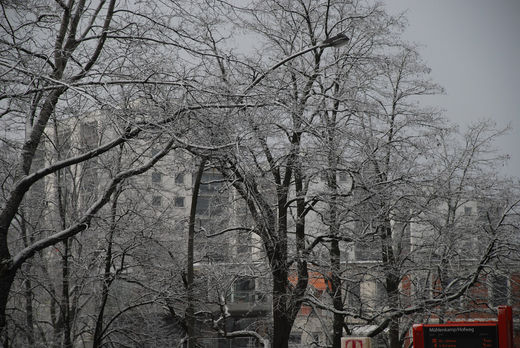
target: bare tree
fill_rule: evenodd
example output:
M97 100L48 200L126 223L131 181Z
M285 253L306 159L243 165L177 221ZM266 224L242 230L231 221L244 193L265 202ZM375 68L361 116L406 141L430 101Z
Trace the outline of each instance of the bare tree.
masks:
M0 64L2 68L2 122L11 130L3 140L10 150L16 153L12 174L5 188L0 217L0 324L3 340L6 336L5 310L11 287L17 272L24 263L37 252L63 241L87 229L96 213L107 203L121 181L148 170L173 147L173 139L166 139L164 150L147 162L135 162L136 167L119 173L99 196L98 200L90 202L69 222L65 221L61 230L42 239L36 239L19 249L12 231L14 220L27 192L51 174L66 170L94 158L138 137L142 139L154 139L145 131L164 131L165 125L177 120L189 110L205 108L199 103L190 106L185 103L190 85L179 82L197 63L196 59L178 72L173 64L163 64L166 51L170 57L177 55L169 49L173 47L193 56L204 56L204 52L196 52L197 39L183 34L181 22L176 15L181 9L174 4L169 7L148 6L141 8L138 2L116 8L116 1L66 1L33 1L21 3L2 3L2 32ZM103 139L96 147L75 152L72 156L55 160L38 169L34 167L35 155L54 119L60 123L69 117L81 117L87 121L97 114L92 110L104 109L101 114L112 121L116 132ZM166 86L165 92L172 107L160 106L156 99L162 97L156 86ZM153 14L159 10L168 15L159 19Z
M324 205L317 205L315 209L322 224L327 227L314 243L328 245L329 260L322 271L329 284L328 292L331 298L334 309L331 340L334 347L339 347L345 329L347 333L351 332L345 321L346 317L344 313L347 298L345 274L353 274L342 263L346 257L346 249L357 239L350 227L356 219L354 211L359 203L357 192L362 184L359 180L366 154L358 145L367 140L367 135L359 131L360 124L358 116L367 110L370 104L368 96L375 88L375 82L378 77L378 63L387 58L390 47L401 45L393 36L399 32L402 23L399 18L386 15L382 8L375 6L366 8L366 21L354 21L344 23L346 33L353 33L347 53L334 55L329 69L323 71L319 78L319 94L323 98L317 110L318 120L310 132L315 148L313 154L317 159L313 167L318 181L324 181L324 186L315 189ZM341 11L348 11L350 7L345 7ZM364 4L358 3L360 9Z
M114 0L89 2L82 0L54 1L2 2L0 53L1 79L0 91L1 123L11 130L1 138L2 152L2 205L0 213L0 337L7 346L6 309L10 300L24 302L24 341L61 341L70 348L83 329L93 333L95 347L109 341L141 340L142 331L129 329L161 305L193 345L197 333L195 318L204 318L218 335L230 338L247 336L265 340L266 332L228 329L229 314L226 293L245 274L231 267L220 269L217 276L211 267L195 276L196 252L204 259L212 259L205 250L196 250L197 238L222 239L236 232L254 233L262 245L264 262L269 266L272 300L272 342L275 347L287 347L292 328L304 303L332 311L332 344L336 348L350 318L376 326L371 336L388 328L390 347L397 347L403 342L410 317L430 311L448 317L450 302L465 295L488 265L515 248L502 241L517 225L513 218L517 204L513 197L505 207L493 192L504 187L482 179L484 165L496 164L497 157L486 157L488 144L498 135L482 122L469 131L463 147L448 145L452 133L434 111L417 107L416 99L441 90L425 77L428 72L414 48L400 41L401 18L387 15L381 6L364 1L254 1L241 7L228 2L167 1L118 3ZM182 148L220 173L219 180L248 210L247 226L215 226L195 228L197 218L204 218L196 208L196 189L189 224L190 245L186 278L182 277L179 254L159 238L137 238L139 231L168 230L167 221L184 221L153 205L149 211L140 177L176 148ZM473 201L489 201L501 208L472 225L482 235L481 257L461 266L455 280L449 260L462 256L457 246L463 233L460 211ZM401 285L411 270L420 272L415 256L422 256L429 254L427 269L440 285L434 298L411 299ZM34 304L36 273L41 273L53 307L51 313L55 339L38 333ZM360 274L385 288L383 306L370 300L355 307L346 303L352 281ZM342 263L344 246L377 244L378 266L360 269ZM47 260L43 252L52 245L59 254L60 285L30 259ZM330 303L320 302L309 293L309 276L317 269L326 277ZM92 120L105 130L92 146L80 146ZM198 298L203 273L220 281L213 294ZM74 291L88 283L101 290L96 306L87 308L88 295ZM53 193L52 208L27 209L38 193ZM407 245L412 225L430 231L419 245ZM92 281L72 261L78 257L100 278ZM102 244L103 262L96 262L96 250L85 246L92 242ZM234 29L244 30L252 48L236 44L244 34ZM164 252L148 255L144 247L154 244ZM129 291L122 299L114 295L120 286ZM82 321L84 312L95 319L89 323ZM23 289L23 296L10 296L13 290ZM53 215L55 226L42 226ZM130 265L140 272L124 274ZM104 174L96 179L94 167ZM67 133L74 141L67 146Z
M241 146L232 152L212 154L211 159L244 200L255 223L254 231L261 239L271 271L273 304L273 345L277 347L287 347L291 328L304 300L308 282L308 259L310 251L315 244L307 245L306 216L319 199L308 196L311 175L308 171L305 155L309 150L307 136L314 131L317 110L321 110L323 98L314 90L328 64L335 65L334 59L324 59L326 46L319 43L339 32L346 31L349 23L381 14L376 7L330 3L322 7L316 2L307 3L299 2L292 3L264 2L255 4L255 10L244 8L233 8L233 21L251 29L253 34L286 65L276 64L269 68L234 66L218 59L217 64L225 90L230 90L230 78L235 76L233 68L251 74L253 82L245 86L244 94L261 105L274 99L276 104L255 111L243 110L238 120L235 115L226 115L237 122L211 128L222 137L234 132L247 134L241 141ZM293 285L289 278L298 279ZM300 56L300 51L310 53ZM301 50L305 47L312 47L307 50ZM259 10L263 15L258 17Z

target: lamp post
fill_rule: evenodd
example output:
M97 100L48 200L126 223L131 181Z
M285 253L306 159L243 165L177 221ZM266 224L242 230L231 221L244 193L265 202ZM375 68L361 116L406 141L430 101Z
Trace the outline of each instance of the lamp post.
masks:
M316 45L298 52L286 58L272 66L258 77L249 85L245 88L242 94L247 95L249 91L253 88L270 73L279 67L283 65L289 61L299 56L319 48L340 47L345 45L351 40L345 34L341 33L337 35L329 38Z
M285 58L266 70L244 89L241 96L237 98L241 100L246 97L248 93L266 77L270 73L286 63L304 54L317 49L324 49L330 47L340 47L346 45L350 40L346 35L341 33L333 37L328 38L314 46L304 49ZM292 326L275 315L273 310L273 330L274 328L273 336L277 335L277 329L278 330L282 331L286 328ZM284 336L279 335L274 338L273 347L279 346L284 340ZM264 348L270 348L270 343L268 339L263 340ZM273 286L273 306L276 303L274 297L276 290Z

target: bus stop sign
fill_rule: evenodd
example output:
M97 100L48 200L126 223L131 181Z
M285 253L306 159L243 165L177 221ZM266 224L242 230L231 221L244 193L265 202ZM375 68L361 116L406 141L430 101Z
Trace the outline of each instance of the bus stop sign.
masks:
M499 306L498 321L450 322L443 324L424 324L414 325L413 330L413 340L415 348L465 348L469 347L478 348L513 348L513 339L512 312L511 307L505 306Z

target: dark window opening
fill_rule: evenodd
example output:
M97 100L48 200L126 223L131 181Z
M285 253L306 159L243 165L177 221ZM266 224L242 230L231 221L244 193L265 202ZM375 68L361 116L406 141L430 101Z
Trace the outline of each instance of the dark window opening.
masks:
M294 347L300 345L301 345L302 333L300 332L291 332L289 336L289 347Z
M233 302L238 303L251 303L255 302L255 298L256 294L255 289L255 279L250 277L239 277L233 285Z
M174 206L177 207L184 207L185 205L185 198L183 197L175 197L174 202Z
M184 184L184 173L178 173L177 175L176 173L175 179L175 183L178 184Z
M161 198L163 197L159 196L153 196L152 199L152 206L161 206Z
M495 307L502 305L508 305L508 278L503 275L491 275L491 305Z
M162 180L162 174L158 172L152 172L151 179L152 179L152 183L160 183Z
M347 182L348 180L348 174L343 172L341 172L338 174L338 178L339 182Z

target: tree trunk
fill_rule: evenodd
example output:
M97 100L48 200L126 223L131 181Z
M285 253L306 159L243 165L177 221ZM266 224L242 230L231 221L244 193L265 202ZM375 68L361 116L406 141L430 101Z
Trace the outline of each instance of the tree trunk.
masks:
M70 301L70 288L69 259L70 247L68 239L63 242L64 248L62 259L62 297L60 307L61 314L62 320L62 347L67 348L72 348L71 338Z
M111 256L108 256L111 251L107 251L107 255L105 261L105 270L102 288L101 301L99 311L97 316L94 334L92 348L97 348L101 347L103 335L104 313L108 299L110 283L111 279L110 280L111 272L110 274L111 260ZM106 271L108 267L108 272ZM111 246L108 247L111 249Z
M331 242L331 248L330 253L332 269L331 282L331 293L334 310L343 311L343 306L341 284L341 280L339 276L340 266L340 252L338 239ZM341 342L341 338L343 334L344 314L334 313L333 320L333 337L332 348L340 348Z
M185 316L188 336L188 348L195 348L197 344L195 332L195 325L196 325L194 304L195 300L193 284L194 282L194 248L195 226L196 212L198 196L203 173L205 166L206 160L204 157L200 163L193 185L193 191L190 211L188 235L187 258L187 278L186 285L188 303Z
M9 293L15 277L16 272L12 270L7 270L0 273L0 348L8 348L8 337L6 317L6 309ZM7 267L4 265L0 265L0 267Z
M116 226L117 201L121 191L118 190L114 198L111 208L111 225L108 238L107 249L105 256L103 281L102 286L101 301L95 327L93 343L92 348L97 348L101 347L104 329L104 312L108 300L108 296L110 292L110 287L113 280L111 269L112 263L112 255L113 237L115 232Z
M32 283L30 278L31 262L26 263L25 271L27 272L27 276L23 283L24 283L25 310L26 322L27 327L26 330L27 343L29 347L33 347L35 342L34 331L34 322L33 307L32 303L33 299Z
M338 239L339 235L339 226L337 214L338 207L336 197L338 189L336 176L337 174L335 156L329 155L329 166L332 168L327 180L329 188L332 194L329 204L329 229L332 239L329 253L331 265L330 288L330 292L334 309L338 311L343 311L342 286L342 282L340 277L341 267L341 252ZM343 336L344 314L334 313L333 318L332 348L340 348L341 342L341 337ZM334 144L334 139L331 134L330 144Z
M273 279L273 288L272 292L273 298L272 308L273 328L273 348L287 348L288 346L290 333L295 319L299 310L300 303L295 292L291 292L291 287L289 283L289 268L287 264L287 239L283 239L278 241L273 252L268 253L270 261L271 271ZM305 276L305 285L307 278ZM298 291L297 286L295 291Z
M390 342L389 348L401 348L401 343L399 339L399 326L398 319L396 318L391 321L391 322L389 326L389 335L388 333L389 339L389 344Z
M284 311L273 309L273 343L272 348L288 348L289 337L292 325L292 321L288 320L287 315Z
M23 272L25 275L23 282L24 290L25 308L26 330L26 334L27 342L28 346L33 347L35 342L34 331L34 319L33 300L34 294L32 288L31 274L32 266L32 261L27 261L23 268ZM29 240L27 230L27 217L25 214L25 209L20 209L20 230L22 237L23 243L26 248L29 244ZM31 242L34 240L31 238Z
M289 294L287 294L288 284L288 275L286 269L273 269L272 276L273 274L273 306L272 310L273 322L273 348L287 348L288 346L289 337L294 318L290 318L290 312L288 306L288 298Z
M396 258L394 254L392 238L392 231L390 221L390 219L386 219L385 224L379 228L381 228L382 248L382 258L384 267L386 292L388 299L388 306L391 308L399 308L399 290L400 278L397 272ZM388 339L390 348L400 348L399 333L399 318L393 318L389 325L389 330Z
M331 265L330 288L330 293L334 309L338 311L343 311L342 287L342 283L340 275L341 269L341 252L339 244L339 234L340 224L338 221L338 185L337 180L339 161L340 157L336 145L338 143L337 134L338 126L337 121L338 111L340 108L340 99L336 98L333 104L332 112L323 112L323 120L326 126L326 135L327 161L329 168L327 172L327 187L330 192L329 204L329 231L332 238L329 254ZM345 316L338 313L334 313L333 318L332 348L340 348ZM337 78L333 83L335 96L340 94L340 84Z
M389 299L388 303L390 308L399 308L399 278L392 274L387 276L386 283L387 288L387 292ZM401 348L399 318L395 317L391 321L389 325L389 329L388 338L390 348Z
M92 348L97 348L101 347L103 340L103 334L105 330L104 325L104 313L110 291L110 287L114 279L111 270L113 259L113 241L117 226L117 220L118 200L122 190L121 185L115 191L110 210L110 225L104 262L104 270L102 288L100 308L97 316L95 328ZM121 152L119 152L117 164L117 171L121 170Z

